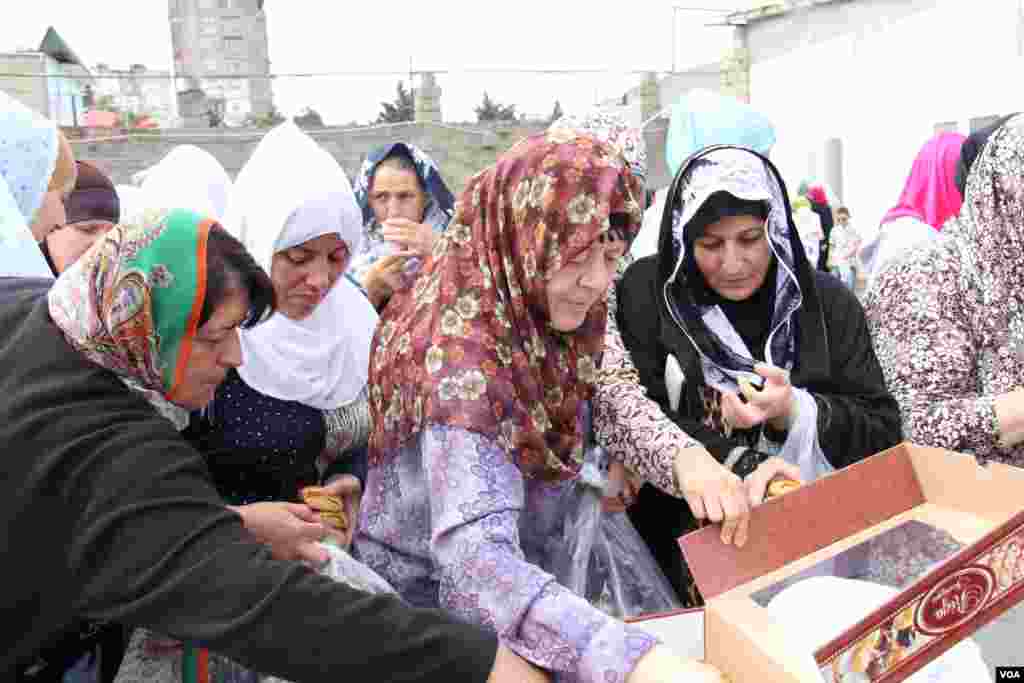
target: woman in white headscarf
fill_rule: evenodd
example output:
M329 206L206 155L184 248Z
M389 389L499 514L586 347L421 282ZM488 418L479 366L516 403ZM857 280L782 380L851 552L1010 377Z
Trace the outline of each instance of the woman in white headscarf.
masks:
M222 220L225 216L232 187L230 178L223 166L212 154L194 145L181 145L174 148L158 163L144 172L139 200L142 207L152 209L186 208L202 215Z
M362 219L347 177L335 159L289 121L267 134L238 178L226 227L236 235L245 235L249 250L273 279L278 311L265 323L241 335L244 362L237 372L230 373L201 417L195 418L188 432L204 452L221 493L234 504L266 500L297 500L301 487L318 483L318 457L332 458L365 444L370 424L365 394L371 339L376 326L377 314L364 295L343 274L362 237ZM347 476L330 486L339 490L359 489L358 477ZM286 164L293 171L281 173Z
M0 91L0 276L53 277L38 245L48 233L63 225L65 218L62 200L75 186L76 166L70 145L53 122L40 116L13 98Z

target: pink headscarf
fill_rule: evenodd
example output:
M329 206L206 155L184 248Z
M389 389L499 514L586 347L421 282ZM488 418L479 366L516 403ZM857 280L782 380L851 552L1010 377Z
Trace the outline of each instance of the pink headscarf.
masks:
M929 140L922 148L914 162L898 204L885 215L881 222L883 225L898 218L912 216L940 231L949 218L959 213L962 201L955 179L961 148L966 138L958 133L941 133Z

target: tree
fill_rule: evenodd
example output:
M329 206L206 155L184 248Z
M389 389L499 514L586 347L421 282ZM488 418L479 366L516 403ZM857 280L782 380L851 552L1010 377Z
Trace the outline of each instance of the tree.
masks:
M414 97L411 91L406 91L402 81L398 81L396 92L396 99L392 102L381 102L383 110L378 116L376 123L396 123L409 121L413 121L415 116L415 108Z
M560 101L556 100L553 111L548 120L549 124L553 123L563 117L564 115L562 108L560 104Z
M217 128L222 126L224 122L223 112L216 106L210 106L203 115L207 118L209 128Z
M320 114L312 108L308 106L293 117L293 121L301 128L307 129L310 128L323 128L325 125Z
M474 109L479 122L512 121L518 121L515 105L502 105L493 101L485 90L481 105Z
M108 94L109 95L103 95L95 100L94 108L101 111L119 112L119 109L116 107L113 96Z
M278 125L287 119L277 110L276 105L272 104L270 110L267 114L259 115L250 115L246 121L246 125L262 128L270 128Z

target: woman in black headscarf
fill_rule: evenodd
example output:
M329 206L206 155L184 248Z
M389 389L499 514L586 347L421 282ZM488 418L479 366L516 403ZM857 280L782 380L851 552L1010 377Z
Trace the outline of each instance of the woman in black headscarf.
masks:
M696 526L695 518L729 516L708 506L701 489L708 478L690 474L708 459L728 476L744 479L750 505L761 502L768 480L780 473L809 481L900 442L899 408L885 387L860 305L845 285L809 264L794 225L783 181L769 160L744 147L718 146L699 152L684 165L672 186L663 221L658 254L639 260L627 271L618 288L618 324L647 397L641 403L624 386L609 389L594 422L616 441L635 444L636 451L677 453L671 477L649 477L659 488L645 484L630 515L685 602L701 603L675 540Z

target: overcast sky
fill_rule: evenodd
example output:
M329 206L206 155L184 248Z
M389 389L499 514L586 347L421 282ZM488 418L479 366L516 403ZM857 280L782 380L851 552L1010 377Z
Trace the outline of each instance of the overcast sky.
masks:
M716 61L730 42L727 28L704 27L717 16L707 12L673 11L673 5L730 10L755 4L745 0L635 0L601 3L590 0L441 1L265 0L272 71L277 73L351 71L408 71L411 57L414 69L476 69L492 67L609 69L606 74L562 76L460 73L439 76L445 120L471 120L485 89L500 103L515 104L520 112L548 115L558 98L566 111L582 110L596 101L615 97L639 82L640 76L622 73L631 70L668 70L672 63L673 15L677 30L677 62L680 68ZM117 69L139 62L151 68L170 68L171 53L166 0L91 0L87 3L68 0L37 0L17 3L17 10L5 12L0 27L0 51L36 46L51 24L89 67L102 61ZM398 76L275 80L275 103L288 115L308 105L318 109L328 123L365 122L377 116L380 101L392 99Z

